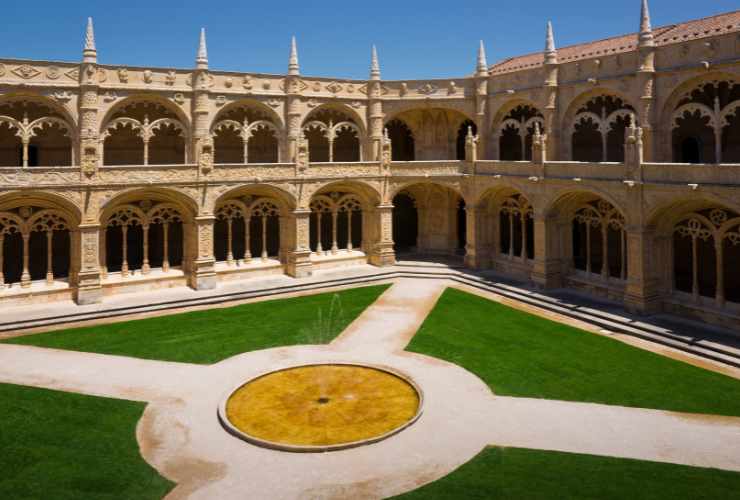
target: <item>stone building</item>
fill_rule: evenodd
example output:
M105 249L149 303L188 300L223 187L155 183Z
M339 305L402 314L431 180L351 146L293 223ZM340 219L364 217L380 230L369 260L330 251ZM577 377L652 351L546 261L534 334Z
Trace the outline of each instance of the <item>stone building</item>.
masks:
M737 328L740 324L740 24L740 11L652 29L646 0L642 4L638 33L557 49L551 24L547 25L544 52L511 58L489 66L481 43L475 73L453 80L383 81L374 47L367 81L302 76L294 39L285 76L209 70L204 32L193 69L130 67L98 63L91 20L87 29L81 64L0 59L0 304L71 298L82 304L105 300L106 295L155 287L187 286L207 290L226 280L278 273L304 277L316 269L365 263L383 266L394 264L397 252L461 257L469 268L490 269L544 288L572 288L620 302L632 311L677 313Z

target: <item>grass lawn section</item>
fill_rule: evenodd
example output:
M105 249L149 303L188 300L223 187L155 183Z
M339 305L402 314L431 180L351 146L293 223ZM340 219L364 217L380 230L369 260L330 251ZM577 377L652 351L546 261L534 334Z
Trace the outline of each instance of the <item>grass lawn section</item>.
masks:
M7 343L128 356L148 359L205 364L210 364L244 352L288 345L327 343L331 341L384 292L389 285L356 288L333 293L326 293L293 298L272 300L226 308L219 308L89 327L84 327L8 339Z
M0 451L0 498L7 499L103 500L124 499L160 499L175 485L161 476L141 458L135 435L137 422L143 413L145 403L94 397L22 386L0 384Z
M740 487L740 473L653 462L536 450L491 447L486 449L473 459L442 479L395 498L406 500L420 499L429 500L485 499L514 500L566 499L571 500L649 500L714 500L736 498Z
M480 376L496 394L513 396L601 403L605 404L688 412L740 416L740 381L625 344L621 342L523 312L471 294L448 288L409 345L408 350L447 360L462 366Z

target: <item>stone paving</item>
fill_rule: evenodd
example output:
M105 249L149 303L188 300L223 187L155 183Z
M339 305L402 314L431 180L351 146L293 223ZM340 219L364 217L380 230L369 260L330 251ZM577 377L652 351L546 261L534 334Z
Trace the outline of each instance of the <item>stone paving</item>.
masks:
M136 431L144 459L178 485L167 498L211 499L264 498L380 498L398 494L445 476L490 444L623 457L740 471L740 418L716 417L601 405L497 396L479 379L462 367L403 350L448 283L440 280L402 279L392 286L330 345L285 347L241 354L210 366L165 362L11 345L0 345L0 381L140 401L149 402ZM412 378L424 392L424 414L414 425L387 440L363 447L322 454L300 454L263 449L244 442L226 433L217 420L216 407L235 387L255 376L286 367L321 362L352 362L392 368Z

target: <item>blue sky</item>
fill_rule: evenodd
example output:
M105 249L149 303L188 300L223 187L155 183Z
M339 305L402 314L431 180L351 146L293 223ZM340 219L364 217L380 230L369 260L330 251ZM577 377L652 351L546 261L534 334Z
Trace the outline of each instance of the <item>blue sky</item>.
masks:
M79 61L86 17L94 17L100 63L145 66L193 67L199 27L207 27L210 68L237 71L285 73L290 35L297 35L302 74L367 79L371 43L377 44L384 79L442 78L468 75L474 68L478 39L485 40L489 63L511 56L542 50L546 19L552 19L558 46L603 38L637 30L640 0L619 0L608 2L593 0L527 0L518 2L457 0L375 0L371 2L251 1L134 0L98 1L3 0L3 22L0 31L0 58L48 59L66 61ZM650 0L654 27L738 9L738 0Z

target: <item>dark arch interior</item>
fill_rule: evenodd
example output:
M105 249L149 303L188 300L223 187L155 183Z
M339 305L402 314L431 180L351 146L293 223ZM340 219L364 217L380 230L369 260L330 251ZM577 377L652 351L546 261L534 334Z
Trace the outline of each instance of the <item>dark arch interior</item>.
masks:
M405 193L400 193L393 198L393 238L395 251L400 253L413 251L417 248L418 228L418 214L414 199L409 195Z
M415 145L413 136L411 130L402 120L394 119L389 122L386 126L391 143L392 157L392 161L414 161L415 157Z

